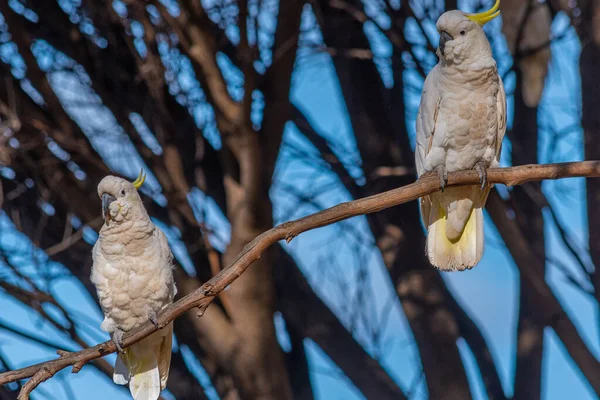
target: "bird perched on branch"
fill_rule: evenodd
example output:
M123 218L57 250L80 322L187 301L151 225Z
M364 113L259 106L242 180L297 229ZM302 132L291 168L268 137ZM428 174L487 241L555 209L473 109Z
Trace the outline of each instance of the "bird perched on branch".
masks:
M458 10L448 11L441 15L436 24L440 37L437 53L439 62L426 77L416 122L417 141L415 153L418 176L433 171L438 172L442 190L420 199L421 218L428 231L426 253L432 265L446 271L471 269L481 260L484 247L483 209L491 187L487 181L487 167L498 167L502 140L506 130L506 100L504 88L488 41L481 27L499 15L500 0L497 0L490 10L476 14L466 14ZM474 169L479 173L481 185L445 188L448 172L453 172Z
M152 223L143 205L138 190L146 179L143 170L133 183L115 176L107 176L98 184L98 194L101 199L104 222L93 250L93 263L91 279L96 288L100 304L105 317L101 325L102 330L109 332L119 351L113 373L114 382L121 385L129 384L131 395L136 400L156 400L166 385L170 367L173 327L172 323L124 349L122 339L124 333L150 320L158 326L156 314L172 302L177 292L173 277L173 257L165 234Z

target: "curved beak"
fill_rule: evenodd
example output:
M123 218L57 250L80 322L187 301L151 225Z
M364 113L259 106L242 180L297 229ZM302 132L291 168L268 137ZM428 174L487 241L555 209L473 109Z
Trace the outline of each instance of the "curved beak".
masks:
M109 207L112 202L116 200L116 198L108 193L104 193L103 195L102 193L102 213L103 217L107 222L110 218Z
M453 40L453 38L450 34L445 31L442 31L440 34L439 47L441 54L444 55L445 45L447 41Z

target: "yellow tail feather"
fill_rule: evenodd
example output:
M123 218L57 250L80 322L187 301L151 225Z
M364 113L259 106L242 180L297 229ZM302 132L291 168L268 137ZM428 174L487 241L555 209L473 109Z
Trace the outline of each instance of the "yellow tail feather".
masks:
M137 343L133 344L124 350L124 353L118 355L114 370L113 379L115 383L123 385L129 383L129 389L134 400L155 400L159 398L161 390L166 388L169 371L171 357L172 335L173 326L172 323L161 330L154 333Z
M480 260L482 256L484 243L483 216L483 212L480 202L472 209L462 233L457 240L452 241L448 239L446 232L446 227L448 216L446 211L440 201L440 194L438 193L431 196L431 208L429 214L428 232L427 241L427 255L432 265L443 271L460 271L474 267Z

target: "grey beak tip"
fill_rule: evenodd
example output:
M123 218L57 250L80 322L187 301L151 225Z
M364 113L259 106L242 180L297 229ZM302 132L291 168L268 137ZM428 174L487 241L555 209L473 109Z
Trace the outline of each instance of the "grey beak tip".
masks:
M107 214L109 211L109 207L112 202L116 200L116 198L108 193L104 193L103 195L102 193L102 214L104 219L106 219Z
M445 46L446 42L447 42L454 39L453 38L448 32L444 31L440 32L439 48L442 54L444 54Z

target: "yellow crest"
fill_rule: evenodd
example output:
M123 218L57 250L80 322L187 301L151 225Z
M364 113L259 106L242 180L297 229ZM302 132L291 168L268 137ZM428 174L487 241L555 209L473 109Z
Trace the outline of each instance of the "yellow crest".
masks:
M136 180L132 182L133 186L137 189L139 189L143 184L146 178L146 174L143 173L143 168L142 168L139 175L136 179Z
M499 7L500 5L500 0L496 0L492 8L487 11L481 13L475 14L466 14L466 17L479 24L482 26L493 19L497 17L500 13Z

